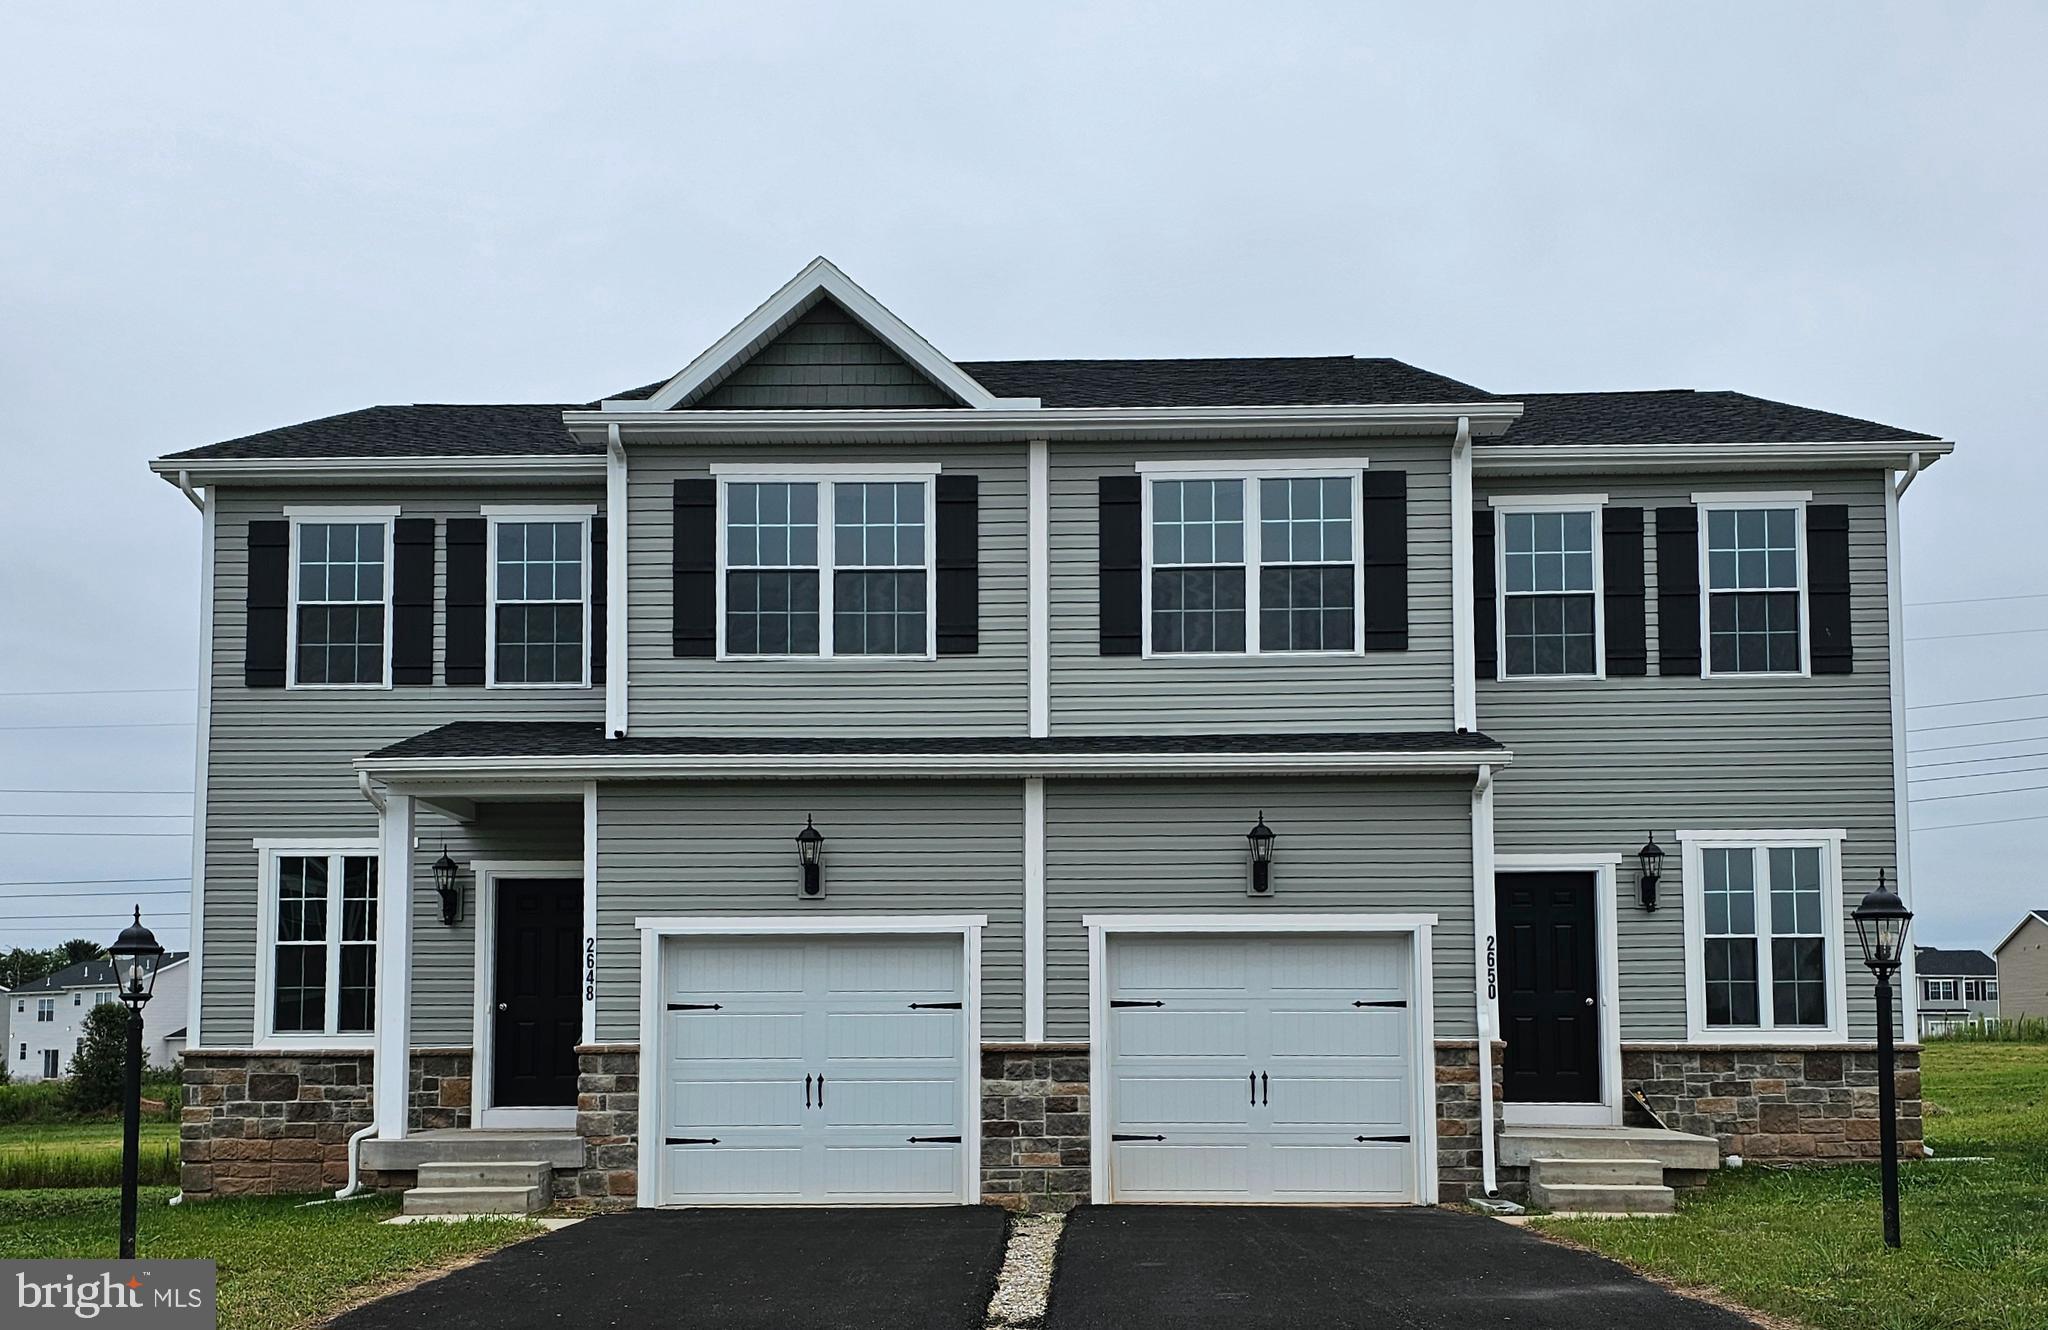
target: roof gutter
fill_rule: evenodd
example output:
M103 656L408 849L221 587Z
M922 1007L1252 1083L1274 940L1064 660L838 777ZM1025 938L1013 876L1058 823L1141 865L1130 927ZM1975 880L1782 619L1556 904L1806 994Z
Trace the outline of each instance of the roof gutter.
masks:
M1512 442L1473 445L1474 468L1481 473L1532 475L1581 472L1590 469L1614 471L1682 470L1729 466L1747 469L1908 468L1916 457L1926 466L1955 450L1953 441L1875 441L1751 442L1703 444L1516 444Z
M428 482L472 483L481 480L523 481L568 479L601 481L606 473L606 459L600 446L588 454L491 456L457 455L431 457L311 457L251 459L156 458L149 463L150 470L184 489L194 483L262 484Z

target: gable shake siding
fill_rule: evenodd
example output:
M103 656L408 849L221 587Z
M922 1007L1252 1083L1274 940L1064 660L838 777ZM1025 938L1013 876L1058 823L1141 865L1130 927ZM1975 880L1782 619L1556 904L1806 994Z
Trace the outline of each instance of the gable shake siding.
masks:
M605 785L599 795L598 1039L629 1042L639 1039L640 937L634 921L641 916L765 916L782 919L851 914L987 914L982 941L982 1034L988 1039L1018 1039L1022 1033L1023 796L1020 782L918 781L830 783L728 781L715 783ZM824 899L799 899L795 835L809 817L824 835Z
M701 398L683 409L733 409L956 407L958 403L828 298L813 306Z
M602 721L602 689L509 690L431 685L342 690L247 688L243 676L248 521L281 518L283 506L399 505L400 515L443 519L435 558L435 660L445 659L446 518L476 516L485 504L603 502L603 489L552 486L451 490L240 489L222 485L216 491L211 719L209 736L202 1036L207 1047L246 1047L255 1034L258 868L254 839L376 839L379 819L359 790L351 762L361 754L455 718ZM547 822L501 824L489 816L467 831L426 808L418 814L420 846L414 882L414 1038L418 1044L470 1043L473 889L462 926L443 927L426 865L439 855L442 834L466 867L471 838L491 836L488 857L581 857L580 807L576 830L558 856L559 830Z
M938 732L1022 735L1027 725L1026 447L1020 443L937 447L846 448L761 446L752 448L629 445L629 636L631 729L636 735L771 733L900 735ZM938 464L946 472L979 477L979 639L977 653L924 660L865 661L858 658L732 661L675 657L672 570L674 481L709 476L710 465L854 463ZM830 513L821 511L820 540L830 540Z
M1085 1039L1088 1034L1088 958L1084 914L1150 912L1241 914L1248 920L1302 912L1435 913L1433 985L1437 1037L1470 1039L1474 1032L1471 781L1425 777L1390 779L1312 779L1048 780L1046 784L1046 1035L1052 1039ZM1276 833L1272 897L1247 897L1248 854L1245 833L1261 813Z
M1647 634L1653 663L1659 644L1656 508L1689 505L1695 491L1812 491L1812 504L1846 504L1849 510L1853 674L1748 679L1658 675L1597 680L1479 680L1479 728L1512 749L1516 758L1496 778L1495 847L1498 854L1577 852L1624 856L1618 879L1622 1037L1626 1042L1686 1039L1683 865L1675 830L1847 829L1842 868L1851 1037L1874 1038L1873 995L1846 916L1883 870L1896 871L1883 474L1832 472L1540 478L1480 476L1476 502L1484 510L1488 495L1606 492L1609 505L1646 509ZM1635 850L1652 831L1667 853L1656 912L1647 914L1635 903Z
M1447 730L1452 726L1451 559L1448 438L1293 441L1054 444L1050 451L1050 721L1053 734L1322 730ZM1138 461L1235 461L1317 457L1369 459L1370 468L1407 471L1409 649L1334 656L1180 657L1102 656L1098 628L1098 478L1130 474ZM1247 542L1257 538L1256 492L1247 511Z

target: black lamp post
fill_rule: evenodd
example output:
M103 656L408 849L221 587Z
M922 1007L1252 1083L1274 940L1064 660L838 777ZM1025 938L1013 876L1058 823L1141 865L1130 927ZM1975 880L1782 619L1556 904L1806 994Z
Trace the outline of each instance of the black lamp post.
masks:
M806 826L796 836L801 873L800 896L807 899L823 897L821 860L825 837L815 827L811 818L807 816Z
M1652 832L1637 854L1640 869L1638 888L1639 903L1646 912L1653 912L1658 906L1658 889L1665 852L1655 841Z
M129 1007L123 1103L124 1120L120 1238L120 1259L129 1260L136 1257L137 1202L142 1058L143 1008L151 999L159 961L165 950L141 923L138 905L132 922L108 950L120 988L120 1000Z
M1264 823L1262 810L1258 821L1247 834L1250 872L1248 895L1263 896L1271 894L1271 870L1275 836L1274 831Z
M1887 887L1882 869L1878 887L1866 895L1853 914L1864 962L1876 979L1879 1062L1879 1101L1885 1244L1893 1249L1901 1247L1898 1182L1892 977L1902 966L1906 933L1913 915L1898 895Z

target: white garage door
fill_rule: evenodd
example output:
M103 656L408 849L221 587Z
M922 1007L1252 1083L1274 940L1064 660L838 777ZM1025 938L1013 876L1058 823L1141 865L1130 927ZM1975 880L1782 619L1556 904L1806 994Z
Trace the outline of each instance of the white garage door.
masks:
M963 949L958 937L670 938L664 952L661 1192L664 1204L955 1203L964 1195L965 1003Z
M1407 938L1288 936L1113 936L1107 947L1111 1197L1123 1201L1407 1202L1416 1200L1413 1014Z

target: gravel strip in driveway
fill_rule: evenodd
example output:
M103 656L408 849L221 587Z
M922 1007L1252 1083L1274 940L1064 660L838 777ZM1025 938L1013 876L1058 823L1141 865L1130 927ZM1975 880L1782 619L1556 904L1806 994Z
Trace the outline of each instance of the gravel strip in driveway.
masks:
M985 1322L989 1330L1035 1330L1043 1324L1055 1258L1065 1218L1059 1215L1019 1216L1013 1220L1004 1261L994 1297L990 1301Z

